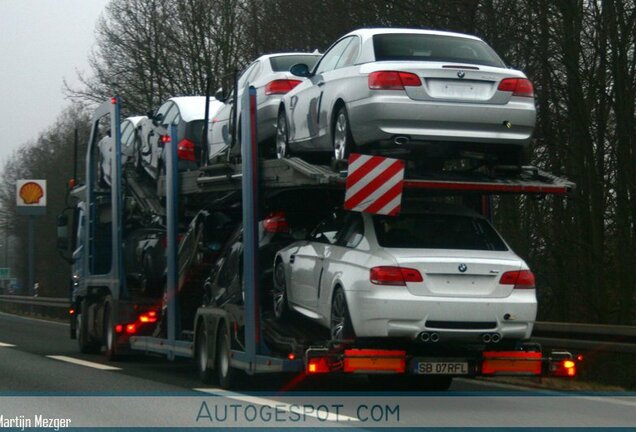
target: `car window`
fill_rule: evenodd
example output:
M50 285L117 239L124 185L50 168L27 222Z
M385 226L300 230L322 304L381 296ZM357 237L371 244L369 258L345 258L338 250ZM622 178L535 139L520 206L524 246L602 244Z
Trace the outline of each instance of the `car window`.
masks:
M282 56L272 57L269 59L271 67L274 72L288 72L293 65L300 64L307 64L309 71L313 68L320 57L320 55L286 55Z
M177 116L179 116L179 110L176 104L172 103L172 105L168 111L164 116L161 122L164 126L167 126L173 124Z
M423 213L425 214L402 214L396 217L375 215L373 219L376 236L380 246L390 248L457 249L476 250L505 251L509 249L494 229L485 219L469 216L459 215Z
M341 56L347 47L352 41L352 37L349 37L340 41L329 50L322 58L316 69L315 74L319 74L327 72L335 69L338 62Z
M504 63L494 51L484 42L480 40L458 37L428 34L380 34L373 36L373 42L376 61L431 61L475 64L499 67L505 67Z
M253 62L240 76L237 84L239 89L243 89L255 68L256 68L257 64L257 62Z
M341 231L345 222L345 215L341 212L335 211L322 221L316 228L311 235L311 239L317 242L331 244L335 244L338 238L338 235Z
M163 118L165 118L168 111L174 105L172 101L169 101L165 103L158 109L156 115L161 114Z
M357 59L360 48L360 43L359 38L353 37L351 42L346 48L340 58L335 68L336 69L353 65Z
M135 130L131 122L127 121L128 122L124 122L124 124L122 128L122 134L121 139L122 145L123 147L130 146L134 143L134 132Z
M344 227L338 236L338 244L350 248L354 248L358 246L364 237L364 227L362 215L356 212L346 213Z

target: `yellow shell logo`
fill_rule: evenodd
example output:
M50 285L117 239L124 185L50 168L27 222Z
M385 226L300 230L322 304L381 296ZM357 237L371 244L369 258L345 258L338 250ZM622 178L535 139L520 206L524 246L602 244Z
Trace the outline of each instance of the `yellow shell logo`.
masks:
M25 204L38 204L43 196L44 192L41 186L34 182L28 182L23 185L20 190L19 193L20 198L24 201Z

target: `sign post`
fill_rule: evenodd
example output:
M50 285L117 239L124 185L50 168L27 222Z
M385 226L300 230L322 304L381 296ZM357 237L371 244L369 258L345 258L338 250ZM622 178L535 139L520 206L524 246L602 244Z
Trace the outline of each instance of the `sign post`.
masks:
M16 211L18 215L28 216L28 283L26 289L26 294L33 294L35 276L34 271L34 216L46 215L46 203L47 199L46 188L46 180L18 180L16 183Z

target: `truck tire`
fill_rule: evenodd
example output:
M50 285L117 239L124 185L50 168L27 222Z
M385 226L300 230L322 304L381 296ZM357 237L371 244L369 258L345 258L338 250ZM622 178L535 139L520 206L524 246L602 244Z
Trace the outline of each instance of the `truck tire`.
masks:
M82 300L79 313L77 317L78 322L77 325L78 332L77 337L78 341L79 349L81 353L97 353L100 347L98 343L91 339L90 335L88 333L88 321L84 318L87 314L88 306L89 306L88 302L85 298L84 300Z
M231 346L228 331L225 323L221 323L217 336L217 343L215 367L219 386L224 389L230 389L234 383L235 377L237 371L231 367L230 360L231 362Z
M202 383L207 384L216 384L216 380L217 376L214 370L212 370L208 367L209 359L208 335L206 333L204 324L200 324L197 330L195 346L195 362L197 369L198 376Z
M106 349L105 354L107 360L112 361L118 360L122 357L118 352L117 347L115 329L114 330L115 325L113 321L112 310L109 304L106 304L104 312L104 341Z

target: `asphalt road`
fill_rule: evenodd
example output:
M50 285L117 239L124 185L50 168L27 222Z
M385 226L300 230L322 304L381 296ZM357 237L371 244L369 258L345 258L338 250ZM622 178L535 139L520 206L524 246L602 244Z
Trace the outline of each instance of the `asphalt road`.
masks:
M636 394L567 394L534 390L464 379L456 379L450 391L442 394L406 393L386 393L360 376L333 379L326 377L311 380L274 376L249 378L237 392L227 392L200 384L189 361L170 362L160 357L136 356L120 362L107 362L102 355L80 355L76 342L68 337L68 325L0 313L0 428L4 419L24 417L25 421L38 414L47 413L50 417L72 419L72 426L257 426L355 426L365 428L377 426L474 427L511 426L636 427ZM295 406L302 407L302 411L295 412Z

